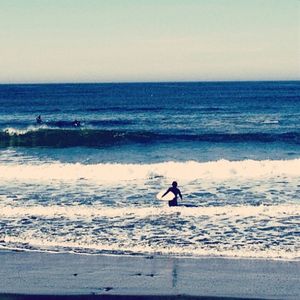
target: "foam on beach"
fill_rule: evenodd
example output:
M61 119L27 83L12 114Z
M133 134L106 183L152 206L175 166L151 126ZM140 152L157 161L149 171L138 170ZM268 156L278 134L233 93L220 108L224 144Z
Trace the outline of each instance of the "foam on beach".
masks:
M185 207L169 208L105 208L94 206L74 206L66 207L57 205L41 206L27 207L5 207L1 209L0 216L5 227L9 228L6 235L2 237L0 244L4 248L83 253L87 254L102 253L135 254L155 254L190 256L219 256L238 257L296 259L300 259L296 225L299 218L299 205L287 205L252 207L233 207L229 206L219 207L183 208ZM277 243L280 234L281 243Z

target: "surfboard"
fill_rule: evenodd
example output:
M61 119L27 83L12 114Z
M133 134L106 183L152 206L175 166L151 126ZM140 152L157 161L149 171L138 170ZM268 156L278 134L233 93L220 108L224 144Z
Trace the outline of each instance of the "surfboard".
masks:
M170 201L170 200L174 199L175 195L171 192L170 192L162 198L162 195L167 191L165 190L161 191L156 195L156 197L158 200L166 201Z

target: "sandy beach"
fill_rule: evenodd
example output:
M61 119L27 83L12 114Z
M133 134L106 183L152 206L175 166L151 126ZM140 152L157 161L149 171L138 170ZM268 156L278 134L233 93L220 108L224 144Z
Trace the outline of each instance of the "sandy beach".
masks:
M28 299L36 295L51 299L50 295L71 296L75 299L94 299L89 297L102 295L106 299L131 299L134 295L138 299L208 299L212 297L248 299L299 299L300 293L300 262L290 261L260 260L216 258L184 258L153 256L116 256L96 255L56 254L35 252L0 251L0 299Z

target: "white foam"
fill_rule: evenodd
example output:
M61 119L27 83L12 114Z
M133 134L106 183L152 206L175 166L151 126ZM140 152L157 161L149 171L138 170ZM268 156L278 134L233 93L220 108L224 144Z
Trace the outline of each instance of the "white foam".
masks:
M275 120L269 119L271 120L265 120L261 122L264 124L278 124L279 122L279 120Z
M50 205L46 206L38 205L34 206L16 207L1 205L0 210L0 218L9 225L7 230L1 238L1 245L6 248L33 249L44 251L74 251L87 254L104 252L115 253L157 253L169 255L210 256L251 257L291 259L300 258L298 238L295 233L297 221L300 215L300 205L293 204L287 205L259 206L238 206L204 207L191 208L185 207L141 207L107 208L99 206L77 205L68 206ZM275 243L279 232L279 228L284 228L280 237L280 243ZM173 223L179 225L173 227Z
M157 254L200 257L202 256L207 257L211 256L216 257L247 258L275 259L292 260L300 260L300 255L299 251L295 252L287 251L284 249L266 249L260 250L259 247L244 247L241 249L211 248L203 247L182 247L182 245L172 245L167 247L163 247L160 245L141 245L131 244L125 245L122 243L98 243L89 238L88 236L79 243L78 241L66 241L64 237L47 238L28 236L22 234L18 237L13 237L5 236L3 240L7 245L5 248L12 249L20 249L24 250L24 244L37 249L47 251L62 251L75 252L86 254L98 252L123 253Z
M257 206L228 206L206 207L176 207L172 208L168 207L148 207L144 208L138 207L110 208L106 208L94 206L83 205L77 206L78 205L67 206L53 205L43 206L41 205L17 207L7 206L1 207L0 214L1 217L10 218L19 218L31 216L48 218L61 217L71 219L85 219L97 217L108 217L106 218L133 216L141 218L145 218L151 216L171 215L178 212L183 217L188 217L207 216L212 217L216 216L237 217L246 218L244 217L258 216L279 217L284 215L289 216L300 216L300 205L294 204L285 204L287 205Z
M28 126L27 128L23 129L18 129L10 127L4 129L3 131L11 136L18 135L23 135L29 132L33 132L37 131L41 129L46 129L50 128L45 125L40 125L42 126Z
M273 178L279 176L300 176L300 159L295 159L291 160L269 160L257 161L253 160L235 161L222 160L202 163L194 161L180 162L168 162L149 164L122 164L114 163L94 164L86 165L78 163L73 164L69 163L46 163L42 165L24 164L10 164L0 163L0 178L8 180L36 180L40 181L63 180L71 180L86 179L86 180L99 182L146 179L156 177L190 180L202 179L215 180L238 179L253 179L267 177Z

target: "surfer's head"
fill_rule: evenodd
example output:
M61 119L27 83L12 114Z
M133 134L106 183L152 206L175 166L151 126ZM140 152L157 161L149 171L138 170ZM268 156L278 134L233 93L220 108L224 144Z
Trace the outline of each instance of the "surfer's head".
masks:
M178 185L176 181L173 181L172 184L173 187L177 187L177 185Z

